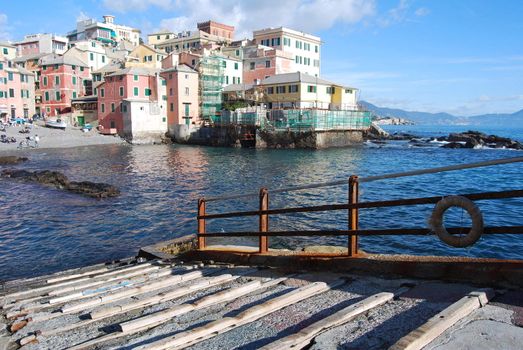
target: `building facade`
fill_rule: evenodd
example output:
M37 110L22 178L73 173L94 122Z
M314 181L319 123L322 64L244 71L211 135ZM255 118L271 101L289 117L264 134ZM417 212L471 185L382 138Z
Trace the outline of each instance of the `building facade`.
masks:
M162 70L161 75L166 82L167 100L167 110L168 132L170 136L182 141L188 137L193 129L201 123L198 97L199 79L198 72L186 65L175 65Z
M44 34L38 34L26 35L23 40L15 43L15 45L17 48L17 56L23 56L37 54L49 54L53 53L58 54L62 54L66 52L68 48L69 41L66 37L60 36L53 34L46 33Z
M0 42L0 54L4 56L6 59L11 60L15 59L17 55L17 48L13 44L6 42Z
M248 84L259 84L264 79L274 75L293 72L295 68L294 62L292 54L276 49L269 48L259 45L255 45L241 48L243 55L243 81Z
M283 108L296 109L308 108L330 110L357 110L357 89L340 85L323 79L300 72L277 75L264 79L261 83L263 90L264 96L263 100L269 109L279 109Z
M110 63L111 63L111 58L107 55L106 51L106 47L100 42L95 40L87 40L83 41L78 41L72 44L70 49L64 53L64 56L71 56L76 58L86 63L90 70L92 72L101 68Z
M35 75L21 66L17 66L0 53L0 120L5 122L10 118L22 117L27 118L31 116L35 113L35 101L34 97L35 91Z
M166 109L167 101L165 80L159 76L159 70L142 67L129 67L107 75L104 82L98 86L98 120L104 133L115 133L135 143L149 143L157 141L167 132L167 114Z
M138 29L123 25L114 24L115 17L111 15L105 15L103 18L103 22L99 22L94 19L78 20L76 29L68 33L67 37L71 42L82 41L91 39L110 44L114 44L125 40L131 43L135 46L139 45L141 31Z
M164 30L159 32L148 34L147 40L147 44L154 47L154 45L156 45L163 42L177 37L177 35L173 32L166 30Z
M162 66L162 60L168 55L163 51L161 51L149 46L144 44L140 44L127 56L125 64L126 67L139 66L160 69Z
M91 81L90 71L88 66L83 62L73 57L53 55L41 57L38 64L41 68L40 81L40 92L42 96L41 111L50 116L56 116L71 106L71 100L86 95L86 87Z
M320 76L321 70L321 40L319 37L283 27L277 28L270 28L259 30L253 32L253 39L256 44L262 45L283 51L291 54L294 62L292 70L295 72L302 72L314 76Z

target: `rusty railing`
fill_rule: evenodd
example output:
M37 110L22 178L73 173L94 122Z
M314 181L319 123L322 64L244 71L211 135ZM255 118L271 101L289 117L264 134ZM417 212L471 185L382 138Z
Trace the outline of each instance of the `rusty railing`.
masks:
M215 237L259 237L258 252L262 254L268 252L268 237L283 236L348 236L347 256L354 257L358 255L358 236L397 235L427 235L434 234L430 228L424 227L384 229L359 229L359 209L435 204L441 200L443 196L438 196L365 202L359 202L359 184L363 182L441 172L518 162L523 162L523 157L505 159L414 171L361 178L355 175L350 176L348 180L308 185L284 189L278 189L272 192L277 193L344 184L348 184L348 203L318 205L314 206L269 209L269 192L267 188L261 188L258 194L259 206L258 210L208 214L206 210L206 203L214 201L247 197L253 196L253 193L231 195L207 199L201 198L198 202L198 249L205 249L207 245L206 238ZM269 231L269 216L296 213L335 211L347 210L348 220L348 226L346 230L310 230L288 231ZM249 216L259 216L259 226L258 231L226 232L206 232L206 220L217 219L246 217ZM473 193L459 195L473 201L478 200L490 200L523 197L523 190L510 190L504 191ZM518 226L492 226L484 227L483 234L523 234L523 225ZM446 228L450 234L459 234L470 228L464 227Z

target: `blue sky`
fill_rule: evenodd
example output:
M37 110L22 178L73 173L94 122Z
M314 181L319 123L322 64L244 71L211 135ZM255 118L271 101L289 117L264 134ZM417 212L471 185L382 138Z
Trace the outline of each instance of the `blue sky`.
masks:
M237 26L237 38L249 36L253 29L282 25L320 35L324 43L322 50L322 74L324 78L361 89L361 98L381 106L432 112L448 112L459 115L468 115L500 112L512 112L523 109L523 1L449 0L246 0L85 0L81 1L63 0L28 0L22 1L0 0L0 40L19 40L26 34L40 32L64 33L73 29L78 18L100 18L104 14L116 15L116 22L141 28L143 36L157 29L166 28L174 30L193 29L197 21L212 19Z

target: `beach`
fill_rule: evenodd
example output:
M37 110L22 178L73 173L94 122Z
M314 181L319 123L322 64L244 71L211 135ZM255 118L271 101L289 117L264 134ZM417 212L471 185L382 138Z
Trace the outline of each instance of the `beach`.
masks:
M126 142L119 137L112 135L103 135L94 129L88 132L83 132L81 128L77 127L69 127L65 130L48 128L44 126L43 122L40 121L33 124L27 124L30 128L30 133L19 133L24 129L24 125L16 125L6 128L6 132L0 132L0 135L4 135L16 138L17 142L11 143L0 143L0 153L5 152L10 152L19 150L24 151L30 150L35 148L30 147L18 148L20 141L24 140L28 137L35 137L37 134L39 138L38 149L66 148L96 145L113 144L121 144ZM30 142L31 146L35 143Z

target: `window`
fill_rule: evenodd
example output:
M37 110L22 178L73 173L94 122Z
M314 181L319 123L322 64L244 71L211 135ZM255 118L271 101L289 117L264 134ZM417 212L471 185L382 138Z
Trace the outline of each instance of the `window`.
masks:
M173 112L174 110L174 103L170 103L170 111Z
M171 72L168 76L168 79L171 80L172 80L173 76Z
M274 88L272 87L268 87L267 90L267 94L274 94Z
M105 104L102 103L101 106L101 112L104 113L105 111Z
M160 40L160 35L157 35L157 40Z
M80 67L80 71L83 72L84 71L84 67Z
M162 99L163 101L167 101L167 96L166 95L162 95Z
M295 59L295 63L298 64L300 61L300 56L296 55Z
M254 70L255 68L255 62L250 62L250 70Z
M47 68L46 64L45 66L44 64L42 67L43 70L46 70Z
M241 83L241 79L239 76L237 79L237 83L240 84Z
M55 70L58 70L59 69L59 65L57 64L55 64L54 67Z
M127 112L127 106L125 104L121 103L120 106L122 112Z
M133 92L134 92L134 96L139 96L139 88L138 87L134 87Z
M227 67L227 63L224 59L224 61L222 61L222 65L225 69Z
M103 55L101 56L102 62L103 63L105 63L105 56Z
M149 55L148 57L148 61L151 62L152 62L153 58L152 60L152 55Z
M240 50L236 50L235 54L237 55L235 56L240 56Z
M335 87L327 87L326 90L327 94L334 94L335 92Z
M47 86L47 81L48 83L47 78L47 77L43 77L43 86Z
M345 93L352 94L353 92L353 90L351 89L345 89Z
M94 59L94 53L90 53L90 60L93 61Z
M76 66L74 65L72 65L72 69L75 70L76 68Z
M190 104L188 103L184 103L184 110L185 114L184 112L185 116L184 114L185 117L189 117L190 113Z
M77 81L77 79L74 75L72 78L72 84L75 85L76 85Z
M55 99L56 101L60 101L61 99L60 92L58 91L56 91L55 95Z
M162 86L166 86L166 80L164 79L162 79Z
M315 45L315 53L318 53L319 52L319 48L318 45Z
M185 74L185 79L188 79L189 77L189 75L187 74Z
M115 112L115 104L113 103L111 103L111 112Z
M103 98L105 95L105 90L106 89L102 88L100 90L100 96Z
M72 93L72 97L73 99L77 98L77 94L76 91L73 91Z
M15 94L14 89L10 88L9 91L9 97L14 97Z
M173 90L171 87L169 90L169 96L173 96Z
M124 96L124 88L125 87L121 86L119 88L119 94L121 97Z
M3 63L0 62L0 70L3 70Z
M271 67L271 63L268 59L268 61L265 61L265 66L266 68L270 68Z
M133 79L135 80L133 81L138 81L139 80L138 75L134 75Z
M7 55L8 53L8 49L7 48L3 48L3 54Z
M55 85L59 85L60 83L60 77L59 76L55 76Z
M151 94L151 89L147 88L145 88L144 93L145 91L145 96L150 96Z
M234 64L234 69L237 70L238 70L239 65L238 64L236 61Z
M308 85L307 88L307 92L312 93L314 93L318 90L316 89L317 87L312 85Z
M13 73L12 72L8 72L8 79L9 81L13 81L14 77L13 79Z
M286 93L286 86L277 86L276 89L276 93L278 94L282 93Z
M186 87L185 90L185 95L188 96L189 96L190 93L189 88L190 87Z
M229 84L229 76L226 76L225 79L226 79L225 83L228 84ZM234 84L235 79L233 76L233 82Z
M289 93L294 93L298 92L298 85L289 85Z
M277 39L276 37L276 46L280 46L281 45L281 41L279 40L282 40L278 37Z
M47 90L45 93L45 101L49 101L49 93Z

